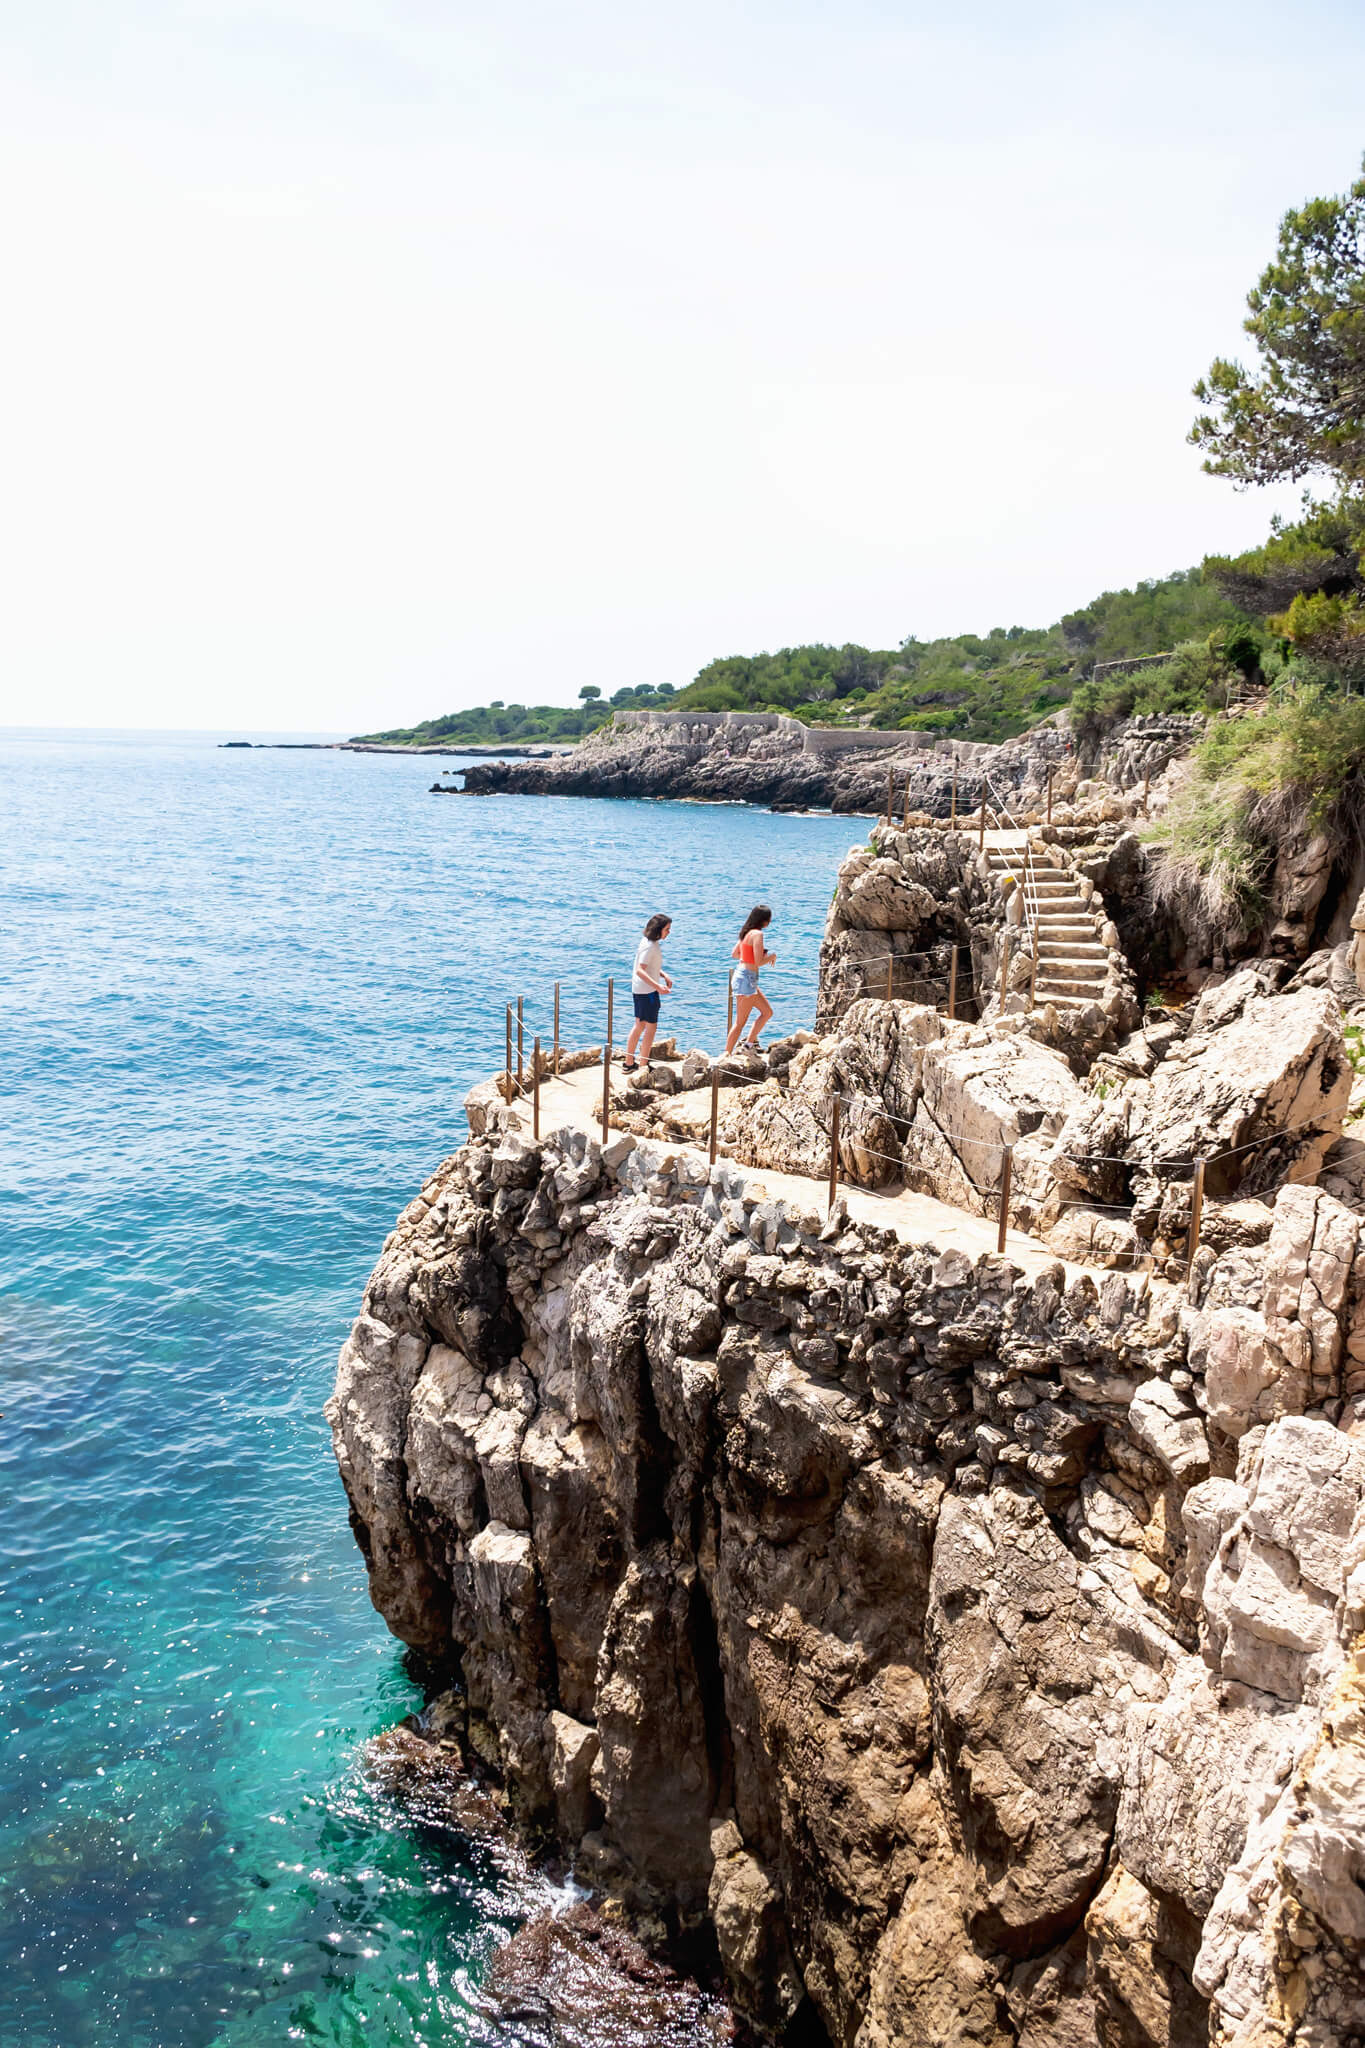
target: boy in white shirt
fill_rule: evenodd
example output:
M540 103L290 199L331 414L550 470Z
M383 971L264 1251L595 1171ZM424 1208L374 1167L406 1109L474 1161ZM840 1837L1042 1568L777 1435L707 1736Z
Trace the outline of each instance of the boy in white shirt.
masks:
M634 961L631 986L635 1019L625 1047L623 1071L630 1074L648 1066L659 1018L661 994L672 990L672 980L662 969L661 945L671 930L671 920L661 913L651 916L646 924Z

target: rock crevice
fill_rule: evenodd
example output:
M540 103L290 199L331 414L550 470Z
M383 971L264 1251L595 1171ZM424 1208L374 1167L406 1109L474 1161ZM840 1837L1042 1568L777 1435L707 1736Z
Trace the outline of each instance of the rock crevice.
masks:
M1365 2026L1365 1711L1365 1447L1346 1385L1362 1312L1355 1215L1319 1189L1282 1188L1268 1234L1218 1253L1192 1303L1158 1276L979 1258L770 1199L732 1166L625 1136L605 1148L569 1130L534 1145L496 1119L434 1175L383 1247L328 1410L376 1605L395 1632L459 1674L453 1710L466 1740L534 1834L560 1843L586 1881L621 1898L643 1928L709 1941L737 2012L766 2039L813 2017L841 2048L907 2048L927 2041L1053 2047L1347 2042Z

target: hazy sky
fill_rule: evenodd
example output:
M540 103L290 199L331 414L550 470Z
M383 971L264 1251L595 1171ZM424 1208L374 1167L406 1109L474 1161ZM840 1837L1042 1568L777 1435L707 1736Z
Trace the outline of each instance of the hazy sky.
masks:
M582 683L684 682L711 656L815 639L869 643L1051 618L1098 593L1255 540L1295 493L1237 495L1186 446L1191 384L1214 353L1238 350L1243 303L1287 205L1349 184L1365 146L1365 12L1299 0L1289 52L1283 0L1117 6L854 0L462 5L433 0L0 0L0 244L6 309L0 333L0 722L359 730L487 700L572 700Z

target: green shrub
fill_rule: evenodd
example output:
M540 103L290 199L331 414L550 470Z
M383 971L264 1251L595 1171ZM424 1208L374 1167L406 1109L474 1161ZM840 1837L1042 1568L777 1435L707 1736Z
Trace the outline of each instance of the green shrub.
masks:
M1254 931L1263 908L1265 884L1284 839L1308 831L1348 831L1358 837L1365 812L1365 697L1338 694L1316 685L1285 686L1265 711L1215 722L1195 751L1190 772L1162 820L1144 836L1167 847L1157 893L1170 899L1182 891L1196 891L1210 917L1225 924L1234 939Z

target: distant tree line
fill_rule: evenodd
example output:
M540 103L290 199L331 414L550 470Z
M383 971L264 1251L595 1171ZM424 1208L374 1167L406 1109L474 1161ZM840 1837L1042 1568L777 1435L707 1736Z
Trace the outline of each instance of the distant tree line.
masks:
M1101 596L1047 628L1013 627L930 640L909 636L893 650L819 644L714 659L682 690L670 684L626 686L606 698L594 684L581 687L578 706L531 706L500 701L362 738L409 744L573 741L607 723L618 708L782 711L809 723L929 730L989 741L1009 737L1065 703L1098 661L1159 651L1245 620L1240 610L1196 568Z
M585 684L575 708L494 703L370 739L483 742L576 739L606 723L617 708L668 705L681 709L777 711L814 723L946 732L985 742L1006 739L1066 704L1083 730L1135 711L1216 710L1238 695L1242 684L1350 695L1365 683L1365 175L1344 196L1313 200L1283 216L1275 257L1248 296L1244 328L1261 359L1255 370L1218 358L1194 389L1202 409L1190 432L1210 471L1243 486L1314 475L1330 478L1333 496L1305 502L1304 517L1292 526L1276 522L1264 547L1099 596L1047 627L1012 627L926 640L910 634L893 650L814 644L714 659L685 688L638 684L607 697ZM1171 661L1129 676L1105 678L1106 661L1170 651Z

